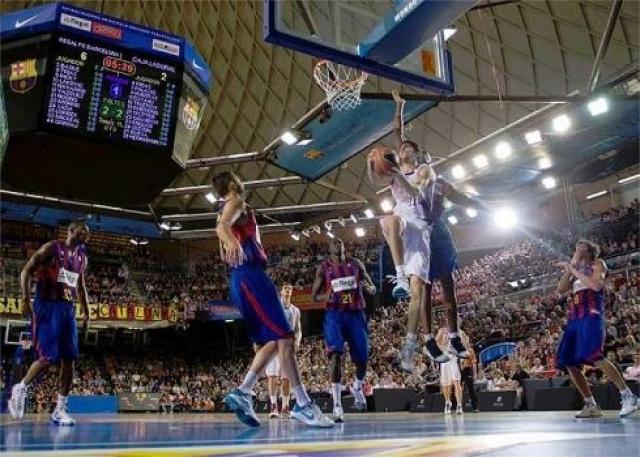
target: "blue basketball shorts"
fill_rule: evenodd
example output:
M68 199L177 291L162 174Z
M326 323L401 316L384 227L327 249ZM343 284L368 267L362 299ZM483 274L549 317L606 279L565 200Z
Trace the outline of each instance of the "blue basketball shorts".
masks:
M39 358L53 364L61 360L73 360L79 357L79 346L74 304L67 301L46 300L37 298L33 301L32 326L33 344Z
M457 250L451 233L448 227L442 220L438 220L433 226L430 239L431 253L429 279L432 281L451 274L456 270L458 265L457 260Z
M344 353L345 343L348 343L352 361L357 362L366 362L368 358L368 330L366 316L364 310L347 311L327 309L325 313L324 328L324 336L328 355L334 352Z
M584 364L593 364L603 359L606 323L601 315L587 315L585 317L568 321L568 323L558 347L556 365L559 368L570 367L578 367Z

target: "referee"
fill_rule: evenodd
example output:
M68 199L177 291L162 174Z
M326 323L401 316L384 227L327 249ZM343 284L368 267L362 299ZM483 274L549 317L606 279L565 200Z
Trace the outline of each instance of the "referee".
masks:
M461 382L463 390L467 388L473 411L478 413L478 401L474 386L475 379L477 374L477 364L476 355L473 346L465 332L461 332L462 342L469 354L468 358L460 360L461 364Z

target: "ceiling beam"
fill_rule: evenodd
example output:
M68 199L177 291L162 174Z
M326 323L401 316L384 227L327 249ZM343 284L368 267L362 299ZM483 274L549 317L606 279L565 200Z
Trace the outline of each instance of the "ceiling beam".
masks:
M254 189L287 185L296 184L304 184L305 182L304 178L297 176L286 176L284 177L272 178L256 180L245 181L244 185L246 189ZM162 197L190 194L197 194L206 193L212 191L214 187L205 184L205 185L179 187L166 189L161 192Z
M474 95L455 95L433 94L407 94L402 96L407 100L412 101L462 102L493 102L497 103L512 102L519 103L562 104L585 102L593 96L589 94L580 94L574 91L575 95ZM640 97L617 94L607 94L607 98L613 101L639 100ZM374 94L365 94L377 99L392 99L392 95L384 93L378 93Z
M364 206L369 202L365 201L348 201L326 202L304 205L294 205L266 208L255 208L254 210L259 214L267 214L265 215L277 214L300 213L340 209L356 209ZM160 216L162 220L170 222L175 221L190 221L213 220L219 213L217 212L203 212L199 213L172 214Z
M203 167L209 168L217 165L241 163L262 160L260 152L254 151L256 152L248 152L223 156L190 159L185 162L185 168L187 169Z
M613 31L623 3L623 0L615 0L611 8L607 23L606 23L604 32L602 36L592 68L587 88L588 93L593 92L596 87L599 77L602 63L609 46Z

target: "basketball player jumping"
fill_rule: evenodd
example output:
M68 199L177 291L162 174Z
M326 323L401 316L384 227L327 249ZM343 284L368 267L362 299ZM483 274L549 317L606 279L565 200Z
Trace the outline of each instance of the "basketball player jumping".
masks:
M366 306L362 291L366 290L371 295L375 294L376 289L362 262L358 259L345 255L344 243L335 237L329 244L329 257L318 266L312 290L313 301L326 303L324 330L325 341L330 360L333 402L333 420L338 423L343 422L344 418L341 400L342 382L342 358L344 351L345 342L349 344L351 358L356 368L356 378L352 387L355 409L366 410L366 401L362 389L368 363L368 328L364 310Z
M426 214L427 220L432 227L430 237L430 253L429 280L426 284L425 301L425 325L430 325L431 319L432 281L439 280L443 291L450 345L446 348L448 352L460 358L467 358L469 355L458 334L457 309L457 301L455 287L454 272L457 268L457 250L451 233L444 219L444 199L448 200L455 204L468 208L477 208L481 206L479 202L461 192L440 175L433 181L432 201ZM405 102L396 90L393 95L397 107L396 116L396 129L401 140L411 145L416 143L406 141L404 134L403 107ZM432 344L431 356L439 356L438 352ZM430 164L430 157L426 153L426 159ZM431 333L427 329L427 334Z
M558 348L557 359L557 368L566 368L573 382L584 400L584 408L575 414L576 418L593 418L602 416L602 412L595 400L581 368L585 364L592 364L599 368L605 375L620 390L622 406L618 416L625 417L639 409L638 399L628 387L619 371L603 354L606 323L604 304L605 280L607 269L606 264L599 257L599 247L590 241L580 240L577 244L571 262L561 262L557 264L565 269L557 288L558 294L566 294L572 290L574 296L569 299L568 322Z
M51 418L54 424L64 426L74 426L76 421L68 415L67 402L72 383L74 371L74 361L79 355L79 350L74 300L80 301L84 314L84 328L88 327L89 319L88 301L85 285L84 272L87 265L86 244L90 232L84 222L74 222L69 225L66 240L62 242L56 240L46 243L31 257L21 272L20 279L24 314L31 314L32 338L39 357L31 366L23 380L13 386L8 406L11 415L15 420L23 417L28 388L35 379L46 371L53 364L60 362L60 388L56 406ZM31 301L30 279L34 274L37 278L35 300Z
M284 374L289 380L297 402L291 413L292 417L308 425L319 427L331 427L334 423L323 414L310 398L302 383L294 352L294 333L288 322L278 291L264 270L268 258L262 246L254 212L246 204L244 198L244 186L236 175L230 172L223 172L214 176L212 183L214 190L224 199L223 208L218 220L216 232L220 240L222 259L231 266L230 291L233 300L243 316L250 336L255 344L260 346L255 356L242 384L227 395L224 400L228 408L236 413L239 420L249 426L256 427L260 425L254 410L251 393L257 382L259 375L277 352Z
M271 411L268 418L279 418L281 413L284 418L289 417L290 389L290 382L281 369L281 365L277 353L271 360L265 369L265 373L267 377L269 395L271 406ZM299 349L302 338L302 332L300 320L300 312L298 308L291 303L291 299L293 288L291 284L285 283L281 289L281 296L285 314L289 326L293 329L295 336L294 349ZM278 381L280 380L281 408L281 412L278 407Z

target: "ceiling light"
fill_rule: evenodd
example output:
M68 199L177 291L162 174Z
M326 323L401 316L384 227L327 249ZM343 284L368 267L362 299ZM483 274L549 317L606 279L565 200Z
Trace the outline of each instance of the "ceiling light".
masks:
M335 238L335 234L330 231L328 231L327 234L328 237L332 239Z
M496 226L500 228L510 228L516 225L517 221L517 217L515 213L512 209L508 207L504 207L499 209L494 212L493 216L493 220Z
M470 185L466 185L464 188L465 193L475 196L479 196L480 195L478 191L472 186Z
M367 208L364 212L366 217L369 219L370 219L374 218L375 214L373 210L369 208Z
M165 221L159 225L160 229L167 231L170 230L171 227L169 223Z
M340 217L337 221L342 227L345 227L346 226L346 222L344 218Z
M292 131L288 130L284 132L281 135L280 139L285 143L289 145L295 145L299 140L298 136Z
M329 232L331 232L332 228L332 223L330 221L326 221L324 224L325 229Z
M312 140L311 134L308 132L295 129L292 128L284 131L279 138L288 145L304 145L309 144Z
M596 116L604 113L608 111L608 102L604 97L600 97L588 103L588 109L592 116Z
M503 160L509 157L512 153L512 149L509 143L504 141L499 143L498 143L495 148L495 156L499 159Z
M310 235L309 231L305 229L306 230L302 230L301 233L304 237L309 238L310 236Z
M545 189L551 189L555 188L557 183L555 178L551 176L546 177L542 179L542 184Z
M636 174L619 180L618 181L619 184L625 184L629 182L631 182L640 178L640 174Z
M483 154L479 154L473 158L473 162L476 167L476 168L481 169L489 165L487 157Z
M235 321L232 319L225 319L226 320L223 322L227 323L231 323Z
M358 220L356 216L353 214L351 214L350 217L351 221L355 224L357 224Z
M445 209L448 209L452 207L452 205L451 201L445 199L443 204Z
M461 179L466 175L466 171L462 165L456 165L451 169L451 173L454 179Z
M356 236L360 237L364 237L366 232L365 233L365 229L361 227L357 227L356 226L355 231Z
M476 209L472 208L467 208L465 211L468 217L471 218L475 218L477 215L478 214Z
M525 133L524 138L525 136L525 141L530 145L534 145L540 143L542 140L541 133L539 130L536 130Z
M177 223L171 224L170 229L172 231L178 231L182 229L182 224L179 222L175 222Z
M552 124L554 132L561 133L565 132L571 127L571 122L568 116L564 114L562 114L553 119Z
M139 241L133 238L132 238L128 240L130 241L129 242L134 245L138 245L139 243L137 242Z
M454 26L449 26L451 27L444 28L443 31L443 36L445 41L446 41L450 38L457 32L457 28Z
M458 220L456 216L454 215L452 215L448 217L448 220L450 224L455 225L458 223Z
M211 203L213 204L214 203L217 201L217 197L214 192L209 192L205 195L205 199Z
M541 157L538 161L538 168L543 169L548 169L552 167L552 162L550 158L548 157Z
M296 232L292 232L291 234L291 238L296 241L299 241L300 239L300 234Z
M311 226L311 230L317 233L317 234L321 234L321 228L318 226L316 225L312 227Z
M393 209L393 205L391 201L388 199L384 199L380 202L380 206L383 212L387 213L391 211Z
M607 190L603 190L589 195L586 197L586 200L590 200L604 195L607 194L608 191Z

